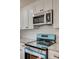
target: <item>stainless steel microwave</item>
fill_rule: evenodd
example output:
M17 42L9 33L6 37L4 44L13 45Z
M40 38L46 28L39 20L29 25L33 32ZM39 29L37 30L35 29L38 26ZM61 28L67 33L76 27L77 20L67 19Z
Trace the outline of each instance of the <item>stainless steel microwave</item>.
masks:
M49 10L35 15L34 15L33 19L33 23L34 25L38 25L49 24L53 24L53 10Z

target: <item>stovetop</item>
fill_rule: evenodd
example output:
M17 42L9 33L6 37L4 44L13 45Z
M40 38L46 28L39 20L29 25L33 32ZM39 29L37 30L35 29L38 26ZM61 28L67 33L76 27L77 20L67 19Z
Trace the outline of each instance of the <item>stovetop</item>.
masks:
M37 48L44 49L48 49L48 47L54 44L53 42L49 42L41 41L31 41L33 42L29 42L24 45L29 46L31 46Z
M54 42L48 41L37 41L37 44L48 46L51 46L53 43Z
M44 49L48 49L48 47L55 43L56 43L56 35L54 34L37 34L37 40L35 41L29 42L25 44L25 45L37 48Z

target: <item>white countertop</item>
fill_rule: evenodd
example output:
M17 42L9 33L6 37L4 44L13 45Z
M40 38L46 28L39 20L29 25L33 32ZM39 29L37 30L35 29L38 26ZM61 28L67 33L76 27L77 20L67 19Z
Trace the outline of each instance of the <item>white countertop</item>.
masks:
M59 44L56 43L52 45L48 48L49 50L59 52Z

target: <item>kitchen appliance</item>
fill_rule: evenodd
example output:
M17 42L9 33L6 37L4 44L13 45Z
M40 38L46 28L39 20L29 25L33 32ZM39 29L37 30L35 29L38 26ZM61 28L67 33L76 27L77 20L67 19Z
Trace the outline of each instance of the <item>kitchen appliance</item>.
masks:
M40 44L44 45L49 46L55 43L56 43L56 35L54 34L38 34L37 37L37 43Z
M49 11L42 12L38 14L35 14L33 18L33 24L36 25L40 25L49 24L53 24L53 10L47 10Z
M48 47L54 44L55 42L56 44L56 35L54 34L37 34L37 40L36 41L32 41L25 44L27 47L24 49L25 53L25 59L48 59Z

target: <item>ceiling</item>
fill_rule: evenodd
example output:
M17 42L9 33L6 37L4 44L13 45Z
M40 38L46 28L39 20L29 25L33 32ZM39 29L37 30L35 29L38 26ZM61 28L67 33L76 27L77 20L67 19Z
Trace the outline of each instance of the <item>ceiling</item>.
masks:
M20 7L22 8L27 5L37 0L20 0Z

